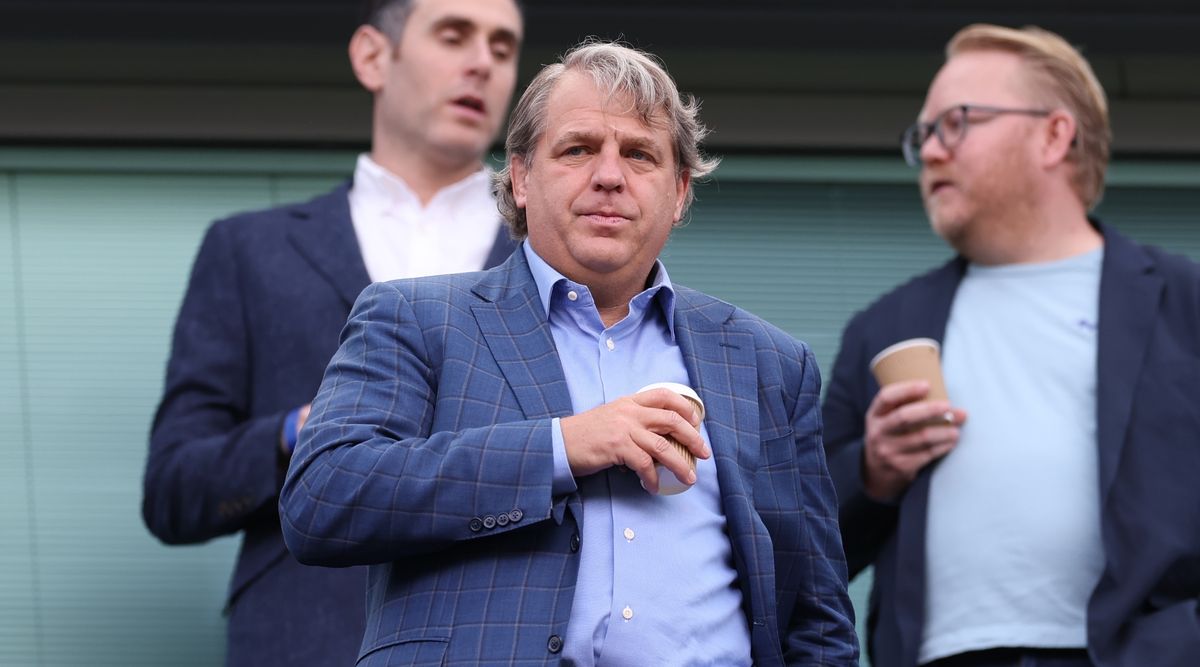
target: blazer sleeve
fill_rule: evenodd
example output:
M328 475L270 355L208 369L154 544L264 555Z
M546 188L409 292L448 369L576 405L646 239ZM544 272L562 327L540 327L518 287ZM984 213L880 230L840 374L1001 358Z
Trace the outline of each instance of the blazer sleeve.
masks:
M861 313L851 320L844 332L823 407L825 446L831 476L837 492L842 539L851 578L873 563L884 544L894 531L898 518L898 506L874 501L864 491L862 472L866 411L874 395L874 384L869 373L866 343L862 334L867 326Z
M397 286L380 282L363 291L350 317L339 349L331 361L287 473L280 500L283 535L289 549L301 563L334 566L379 563L414 554L436 552L456 544L524 527L552 516L553 459L550 418L502 423L501 406L519 414L503 397L480 391L471 379L476 373L488 375L486 386L495 388L495 371L476 362L488 350L475 331L441 322L422 324ZM436 337L455 350L433 360L425 336ZM442 421L462 428L432 432L434 418L441 410ZM453 365L460 379L441 383L443 367ZM480 517L497 518L501 513L507 517L481 530Z
M242 530L250 522L275 515L275 500L283 478L277 443L285 413L250 417L250 358L236 250L225 225L218 223L210 227L200 248L176 323L163 396L152 425L148 458L143 483L143 518L151 533L169 544L195 543Z
M797 345L796 359L802 359L801 380L791 418L800 478L803 530L807 543L802 545L806 562L802 564L809 574L802 579L808 588L800 590L790 614L784 645L785 659L789 665L858 666L859 643L856 636L854 611L847 592L847 568L843 555L837 520L837 497L829 476L822 444L822 419L820 411L820 376L815 359L806 345Z

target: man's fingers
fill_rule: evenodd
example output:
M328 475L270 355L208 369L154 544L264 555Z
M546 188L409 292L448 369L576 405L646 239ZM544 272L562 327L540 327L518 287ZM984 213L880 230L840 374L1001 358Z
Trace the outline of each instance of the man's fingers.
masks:
M656 462L669 470L680 480L686 483L691 484L695 482L695 472L690 461L667 437L650 432L646 432L635 436L635 444L650 455Z
M691 401L678 393L665 388L657 388L632 395L633 400L644 407L668 410L676 413L693 426L700 426L700 415L695 406Z
M924 399L928 394L930 388L929 383L923 380L914 380L893 383L882 387L876 395L867 411L876 416L884 416L904 405Z

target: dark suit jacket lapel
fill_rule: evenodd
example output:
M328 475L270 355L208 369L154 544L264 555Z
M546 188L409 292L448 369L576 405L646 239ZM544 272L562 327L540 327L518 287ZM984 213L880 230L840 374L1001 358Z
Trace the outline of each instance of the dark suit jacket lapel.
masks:
M1138 377L1146 356L1164 283L1155 270L1153 262L1140 248L1113 230L1100 226L1106 240L1102 268L1099 310L1097 399L1097 437L1099 449L1100 487L1102 501L1111 486L1124 444Z
M349 183L345 183L330 193L292 207L289 211L294 218L288 233L289 241L323 279L329 283L348 305L352 305L360 293L370 282L351 219L348 199Z
M895 626L902 660L900 664L915 664L924 621L925 569L925 533L930 477L937 463L925 468L917 477L902 498L897 528L896 571L889 581L895 588L893 594L896 616L890 620ZM957 257L930 275L922 289L906 291L901 309L903 317L897 324L895 335L886 344L916 337L932 338L944 342L945 330L955 293L966 269L966 261Z
M675 332L692 385L704 402L706 410L705 422L716 466L723 510L727 521L740 582L753 618L775 618L773 553L756 551L753 536L766 531L753 509L753 476L757 469L760 450L757 369L753 335L728 322L734 307L680 287L676 291ZM774 622L765 624L774 633Z

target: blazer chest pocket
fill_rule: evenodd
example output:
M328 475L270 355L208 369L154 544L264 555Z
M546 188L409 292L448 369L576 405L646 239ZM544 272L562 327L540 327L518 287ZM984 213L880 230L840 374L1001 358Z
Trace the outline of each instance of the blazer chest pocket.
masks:
M382 667L394 665L411 665L415 667L437 667L444 663L449 639L442 637L433 637L418 639L403 639L373 647L360 657L356 667Z

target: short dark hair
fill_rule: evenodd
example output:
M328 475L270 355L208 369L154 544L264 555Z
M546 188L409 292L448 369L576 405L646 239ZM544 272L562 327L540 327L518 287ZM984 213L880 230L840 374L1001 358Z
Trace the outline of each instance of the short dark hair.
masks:
M367 0L363 14L362 25L369 25L375 28L388 37L393 43L397 43L402 35L406 23L414 8L415 0ZM521 0L512 0L522 18L524 14Z
M413 9L414 0L368 0L362 21L362 25L369 25L377 29L394 42L398 41L402 34L406 22Z

